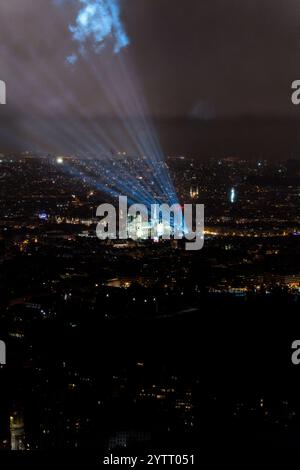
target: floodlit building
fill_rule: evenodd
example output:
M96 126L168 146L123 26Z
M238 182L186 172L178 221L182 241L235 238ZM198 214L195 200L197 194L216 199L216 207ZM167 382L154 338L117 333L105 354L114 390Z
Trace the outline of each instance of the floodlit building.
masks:
M25 434L23 414L19 412L15 411L10 417L10 426L11 446L11 450L13 450L20 451L25 450L26 445L25 442Z

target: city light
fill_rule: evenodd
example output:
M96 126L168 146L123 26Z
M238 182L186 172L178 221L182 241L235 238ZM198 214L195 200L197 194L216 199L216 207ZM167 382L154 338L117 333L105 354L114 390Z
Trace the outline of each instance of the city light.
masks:
M230 201L231 203L235 203L236 201L236 191L234 187L232 189L231 187L230 194Z

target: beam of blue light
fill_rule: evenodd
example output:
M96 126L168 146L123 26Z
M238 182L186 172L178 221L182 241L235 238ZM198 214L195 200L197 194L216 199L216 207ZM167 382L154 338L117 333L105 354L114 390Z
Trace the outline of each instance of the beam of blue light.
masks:
M105 89L111 99L116 99L117 116L122 120L122 129L116 139L105 136L106 132L93 122L87 120L82 111L82 104L74 92L66 86L65 82L60 76L49 69L46 57L37 64L43 79L43 87L41 87L36 75L32 76L32 70L20 68L15 77L22 75L22 88L24 88L24 79L26 75L29 83L28 89L38 90L37 97L33 93L32 100L41 114L41 119L35 129L29 119L24 125L33 141L38 142L38 146L49 153L45 145L54 146L59 154L63 153L61 149L63 145L76 147L76 153L82 157L92 156L95 161L95 177L93 181L105 190L110 191L112 187L116 189L116 194L127 195L136 202L154 203L159 202L177 202L171 198L176 198L164 159L153 129L148 121L142 101L142 93L137 92L135 80L131 80L132 74L127 65L120 67L119 59L121 55L115 54L107 68L107 81L98 84ZM137 157L146 156L146 161L138 160L140 167L133 171L119 160L115 159L110 149L122 148L125 135L132 141ZM64 118L64 113L70 114L71 109L72 115L81 116L86 119L80 121L58 121L60 117ZM111 166L106 167L105 175L101 175L102 162L98 160L100 155L105 156ZM149 171L143 173L143 181L138 180L137 175L144 171L144 163L148 165ZM58 103L58 107L47 107L54 97ZM115 94L111 89L112 82L114 87L119 86L119 95ZM52 121L44 121L45 109ZM36 61L36 57L33 49L28 51ZM139 117L139 123L129 117L135 116ZM87 72L91 71L94 63L90 63ZM118 106L123 112L118 114ZM74 56L70 61L76 61Z
M119 197L121 195L126 195L128 198L128 202L131 204L137 203L137 202L145 204L146 208L152 206L150 205L155 203L154 199L146 199L140 194L133 191L128 191L128 187L125 183L124 187L120 181L116 181L116 186L113 184L109 186L108 183L101 181L97 177L93 171L93 177L87 173L87 169L81 167L75 166L65 161L63 165L60 166L60 169L69 175L76 178L103 193L115 198Z
M124 31L120 19L120 10L119 3L109 0L104 1L102 0L80 0L85 6L79 10L77 17L77 27L71 27L73 38L83 46L87 39L91 39L95 52L101 52L105 39L110 33L111 22L117 26L115 28L117 32ZM144 147L140 154L146 154L152 167L155 178L159 180L159 183L162 189L169 197L171 202L176 201L176 193L169 177L168 172L161 164L159 170L155 164L162 161L162 153L159 147L157 139L153 138L152 130L149 132L143 111L140 106L140 102L135 93L134 88L126 75L126 68L118 66L122 69L122 78L127 78L125 87L123 83L121 88L123 97L119 102L126 114L130 108L143 120L142 125L142 129L136 129L134 138L139 147ZM124 98L125 93L124 88L131 93L130 100ZM73 54L66 59L71 63L75 62ZM123 45L129 45L129 40L126 35ZM141 145L140 138L143 134L142 140L145 145ZM120 52L121 48L118 47L114 52ZM110 87L111 88L113 80L109 79ZM134 129L128 129L131 135ZM124 38L123 34L119 34L118 37ZM151 156L156 154L157 158Z
M152 176L158 186L172 204L178 202L173 184L170 179L168 171L165 166L164 157L161 149L155 136L155 132L148 118L146 118L147 113L141 93L137 94L138 85L134 83L134 80L129 73L129 67L123 64L120 55L116 60L107 62L105 68L99 70L91 58L89 64L94 73L94 77L98 79L100 88L104 89L109 99L117 114L122 121L124 127L132 139L139 155L146 156L148 165L152 172ZM112 75L115 80L110 80Z
M36 128L29 119L23 125L32 142L35 142L39 151L42 150L49 154L48 146L57 145L57 152L61 154L61 145L67 145L72 141L76 146L76 153L84 157L88 160L88 156L93 156L93 160L89 159L89 163L94 162L94 172L95 176L101 176L102 181L97 180L87 176L89 183L94 182L94 186L111 195L112 185L115 189L113 194L126 195L134 202L143 202L146 206L156 202L148 189L124 168L120 160L114 159L107 147L103 147L99 141L91 131L90 126L83 123L79 126L77 122L70 124L61 121L59 126L46 122L40 118ZM51 85L55 84L55 88L60 89L62 84L58 81L51 74L50 78L44 69L45 80L48 77L48 81ZM101 175L102 167L105 161L99 159L100 150L106 157L106 165L110 161L111 165L110 169L106 168L105 175ZM75 112L79 105L77 98L68 92L67 95L68 101L72 104ZM30 79L32 87L38 85L35 79L25 74L23 77L23 84ZM45 104L51 97L47 86L42 89ZM140 164L137 159L136 175L141 173ZM84 172L79 173L73 172L73 175L84 177L86 176ZM59 116L64 117L60 110L56 115L56 123ZM16 69L17 75L22 71L18 69L19 63L16 63ZM63 168L67 169L66 164Z
M72 142L76 142L79 154L84 155L87 153L93 154L95 158L99 158L99 153L111 159L111 154L109 149L115 146L115 142L108 138L99 126L98 127L89 121L86 125L83 121L80 126L74 121L71 126L67 124L60 124L60 129L67 137ZM46 66L43 70L43 78L53 87L58 91L76 113L84 119L84 116L81 111L81 107L77 97L68 90L65 90L64 84L53 74L49 75ZM124 179L127 179L133 187L137 185L137 182L135 178L125 170L124 172ZM44 102L49 101L49 94L47 91L47 87L43 88ZM139 182L140 189L142 193L147 192L149 197L149 191L144 187L144 183ZM120 171L120 161L116 161L112 160L112 162ZM63 117L61 110L57 110L55 115L56 119L61 115ZM124 136L118 138L120 142L124 141ZM97 134L100 134L101 140Z
M119 182L119 189L124 194L139 196L141 200L147 201L151 201L151 195L144 185L122 167L122 163L118 160L114 160L111 156L107 146L103 146L91 131L90 126L80 125L76 122L71 125L61 122L58 135L56 127L50 126L42 120L39 120L38 130L28 121L25 122L25 128L40 149L46 150L44 145L40 144L40 133L44 130L44 135L42 144L48 143L52 145L57 142L68 145L70 141L75 142L77 153L83 156L92 155L96 161L101 153L110 159L113 166L113 171L106 170L107 177L111 181ZM77 98L67 91L66 95L69 103L73 106L75 111L80 108ZM55 88L60 89L63 93L62 84L53 76L49 77L45 69L45 81L47 78L51 85L55 84ZM46 86L43 90L44 103L49 100L49 94ZM94 169L101 168L100 160ZM61 112L56 112L56 120L61 114ZM26 82L27 76L25 73L23 84ZM58 147L56 152L61 153L61 149ZM19 64L15 64L17 71ZM114 145L110 140L110 146Z
M145 192L139 185L136 181L134 182L130 181L126 178L120 172L115 170L113 171L108 167L104 165L105 162L100 163L98 160L98 162L90 158L86 161L88 162L88 167L86 173L92 170L93 176L97 179L98 183L101 180L105 181L112 187L121 195L127 195L132 197L135 202L140 201L144 203L151 204L153 198L150 193ZM102 173L105 172L105 175Z
M115 87L115 93L118 97L119 102L122 103L124 109L132 115L137 117L133 130L142 145L144 154L145 154L160 185L163 190L173 203L177 201L176 193L170 178L169 173L165 166L164 156L151 121L148 117L148 111L143 94L140 89L139 83L134 78L132 73L133 65L125 61L124 55L116 57L117 70L121 69L118 74L116 69L115 72L116 76L121 75L123 84L123 87ZM122 91L126 88L126 94Z

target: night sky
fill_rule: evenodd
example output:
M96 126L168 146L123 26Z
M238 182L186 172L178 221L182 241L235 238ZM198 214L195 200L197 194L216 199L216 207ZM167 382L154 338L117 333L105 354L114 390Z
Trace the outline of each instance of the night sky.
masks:
M291 105L291 81L300 78L300 4L297 0L121 0L123 24L130 39L130 46L123 53L133 66L136 83L140 86L148 106L148 111L157 124L166 151L206 152L210 151L224 152L249 150L249 142L252 142L251 152L259 145L262 152L272 153L272 144L275 152L297 153L300 142L298 138L298 123L292 132L290 119L300 118L300 108ZM107 87L104 91L97 73L91 73L90 60L95 68L103 68L111 53L107 48L103 54L90 54L88 58L82 58L72 67L65 63L65 57L75 51L78 46L72 40L68 27L75 19L74 1L50 0L2 0L0 6L0 78L6 81L8 89L8 104L1 108L1 138L3 147L12 145L12 135L22 131L22 121L41 116L45 119L80 118L92 119L115 118L115 113L107 99ZM276 119L276 136L274 144L269 142L273 134L270 122ZM238 128L228 122L242 119ZM178 133L180 123L184 122L180 139ZM76 105L70 102L70 96L76 97ZM122 86L121 82L115 77L115 86ZM227 130L219 124L227 120ZM263 118L262 126L256 123ZM76 117L76 108L81 109Z

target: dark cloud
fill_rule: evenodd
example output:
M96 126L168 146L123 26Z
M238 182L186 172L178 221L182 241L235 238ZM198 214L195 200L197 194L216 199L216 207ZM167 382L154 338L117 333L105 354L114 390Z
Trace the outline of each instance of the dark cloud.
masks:
M300 6L297 0L278 1L262 0L193 0L177 1L161 0L157 2L133 0L129 10L131 14L127 21L130 26L130 30L135 39L133 42L145 85L155 112L167 115L184 116L193 108L196 102L204 98L216 111L218 116L232 116L250 114L291 114L297 111L290 105L290 82L300 75Z
M259 116L298 117L300 109L292 105L290 99L290 83L300 77L300 5L298 0L121 0L124 25L132 43L125 53L135 66L137 76L147 101L150 114L157 118L188 118L192 116L201 119L234 118L240 116ZM71 68L64 59L75 51L68 25L74 23L76 2L51 0L2 0L0 7L0 78L6 80L8 88L8 109L21 114L59 116L80 113L80 117L115 116L107 95L107 86L102 88L101 75L105 70L108 51L104 55L92 56L95 70L90 67L90 59L81 59ZM118 77L109 77L113 81L118 84ZM96 69L103 70L99 75Z

